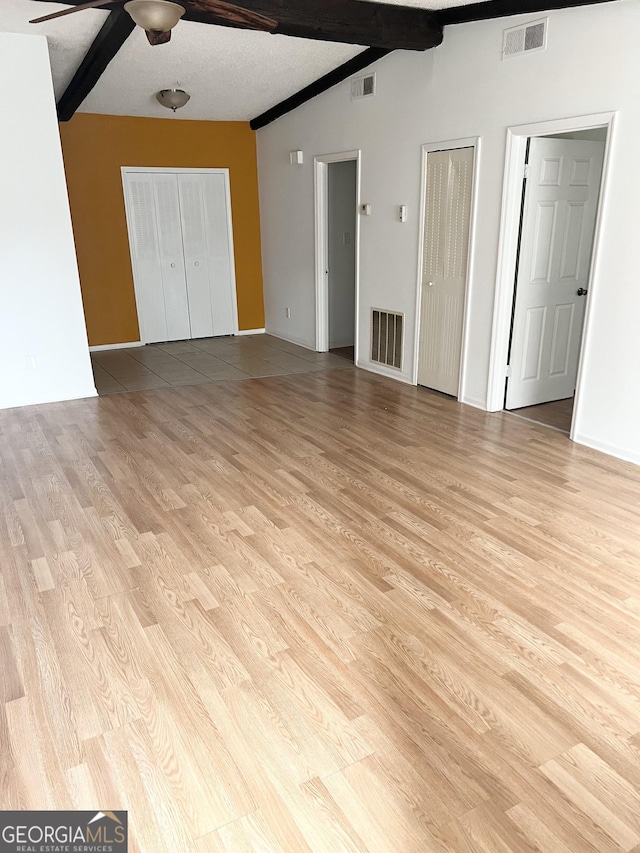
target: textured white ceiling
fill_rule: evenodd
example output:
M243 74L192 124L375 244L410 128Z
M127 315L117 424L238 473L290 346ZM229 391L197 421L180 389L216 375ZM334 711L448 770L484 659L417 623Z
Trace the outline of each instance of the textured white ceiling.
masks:
M248 120L289 96L360 52L362 47L305 40L270 34L181 21L173 31L171 42L151 48L142 29L136 28L80 109L87 112L168 117L170 113L155 100L154 92L178 84L191 94L191 102L174 115L187 119Z
M62 94L107 16L109 12L93 10L68 16L64 18L38 25L30 25L28 20L69 7L55 3L33 2L29 0L0 0L0 31L47 35L48 39L56 98Z
M109 114L160 117L171 116L154 98L155 91L178 84L192 95L191 101L175 115L176 119L249 120L355 56L363 47L308 40L181 21L175 29L169 44L150 47L142 30L136 28L81 107L80 111ZM28 24L30 19L68 7L64 5L26 0L0 0L0 31L44 34L48 39L56 97L62 94L107 16L108 12L91 9L38 25ZM434 9L460 5L481 0L385 0L403 5Z

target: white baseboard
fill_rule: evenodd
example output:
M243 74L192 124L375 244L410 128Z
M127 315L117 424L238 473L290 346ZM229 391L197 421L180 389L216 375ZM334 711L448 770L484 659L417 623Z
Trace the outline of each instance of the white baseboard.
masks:
M383 365L380 365L369 362L358 361L356 364L357 367L384 377L410 385L414 386L412 379L405 374L396 371Z
M48 394L35 398L31 397L27 397L19 399L10 400L0 406L0 409L22 408L22 407L57 403L97 397L98 393L94 385L80 390L76 389L58 392L52 395Z
M117 349L126 348L140 347L144 345L140 340L135 342L119 343L102 345L94 346L89 346L89 351L93 352L111 350Z
M458 401L462 403L483 411L487 412L486 400L481 399L468 396L462 396Z
M236 336L245 336L261 334L265 334L265 328L257 328L259 329L239 330L236 332Z
M628 462L640 465L640 453L595 439L585 434L577 433L572 436L572 440L577 443L622 460Z
M311 345L308 341L304 341L300 339L285 335L280 332L275 332L267 329L266 333L273 337L277 338L313 351L316 351L315 343Z

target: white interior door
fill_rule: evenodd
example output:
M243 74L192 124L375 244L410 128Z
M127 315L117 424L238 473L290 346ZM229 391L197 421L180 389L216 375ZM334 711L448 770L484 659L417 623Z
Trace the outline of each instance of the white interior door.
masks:
M158 245L162 282L162 291L166 315L167 341L187 339L191 337L191 325L186 280L177 180L176 175L161 173L153 175L158 235Z
M191 321L191 337L196 338L213 336L214 332L212 297L212 284L209 270L204 205L204 183L199 173L178 174L178 181L184 253L186 271L187 289Z
M237 331L237 315L230 196L227 173L203 173L203 200L208 269L213 320L213 336L233 335Z
M162 285L161 263L158 242L153 175L144 173L127 174L125 182L125 190L127 201L127 216L141 338L142 342L167 340L167 322Z
M427 153L427 180L418 357L418 384L452 395L458 396L463 332L473 177L474 148L464 148L454 150Z
M226 178L225 174L184 173L178 175L178 179L188 296L191 319L191 337L195 338L233 334L236 330L235 313L235 292L230 240L231 227Z
M190 322L186 286L179 203L176 176L171 174L142 173L127 173L125 184L129 231L141 337L144 343L190 338Z
M226 172L171 172L146 170L141 172L125 172L125 191L127 202L127 214L141 338L144 343L234 334L237 330L235 284L228 179Z
M597 207L604 153L604 143L580 140L533 138L530 143L511 342L510 375L507 384L506 408L511 409L572 397L575 390Z

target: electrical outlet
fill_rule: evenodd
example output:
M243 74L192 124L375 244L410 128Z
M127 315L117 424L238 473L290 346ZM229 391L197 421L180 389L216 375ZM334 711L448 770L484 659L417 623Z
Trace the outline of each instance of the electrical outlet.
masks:
M26 359L26 366L27 370L33 371L37 370L37 361L35 356L28 356Z
M291 310L288 306L285 310L285 314L287 319L290 319L291 317Z

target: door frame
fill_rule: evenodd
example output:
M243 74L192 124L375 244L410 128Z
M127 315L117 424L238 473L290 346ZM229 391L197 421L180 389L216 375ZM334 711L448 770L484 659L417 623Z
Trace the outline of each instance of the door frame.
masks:
M577 378L570 437L573 441L579 416L584 357L592 335L593 317L591 309L593 302L593 288L596 281L602 242L602 214L606 201L617 112L606 112L515 126L507 128L505 163L498 251L498 260L491 341L487 397L487 410L493 412L504 410L504 399L513 302L515 293L515 278L527 139L605 127L607 132L590 267L587 287L588 291L579 356Z
M334 162L356 161L356 200L355 245L355 317L354 340L354 364L358 365L359 343L360 249L360 218L359 214L361 171L361 149L314 156L315 249L315 288L316 320L315 349L319 352L327 352L329 348L329 308L328 263L329 242L328 237L328 218L329 214L328 195L328 165Z
M412 374L412 385L418 385L419 338L422 295L422 274L424 258L424 235L426 216L426 204L428 161L428 154L440 151L447 151L468 148L474 148L469 236L463 315L463 327L457 399L464 402L464 391L468 351L468 341L470 328L469 311L476 244L476 233L478 193L478 174L480 163L481 137L471 137L428 143L421 145L421 178L418 244L418 257L414 341L414 362Z
M140 314L135 267L135 262L131 229L132 219L126 188L127 175L136 173L167 174L222 174L224 178L227 216L229 225L228 230L228 242L230 257L231 283L233 334L238 336L239 330L235 255L233 230L233 223L230 188L230 174L228 168L199 168L145 167L123 166L121 170L121 177L126 220L137 316L141 343L146 344L143 328L143 321Z

